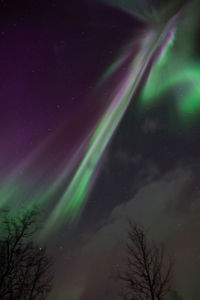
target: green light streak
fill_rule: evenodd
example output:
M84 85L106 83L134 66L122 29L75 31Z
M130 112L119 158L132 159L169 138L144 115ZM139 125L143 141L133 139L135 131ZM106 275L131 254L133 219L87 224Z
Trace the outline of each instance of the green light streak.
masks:
M122 62L122 59L117 59L117 60L113 62L103 75L101 79L99 81L99 85L101 85L105 80L106 79L116 71Z
M175 37L175 32L173 31L172 35L162 52L159 58L156 63L157 65L161 67L161 66L165 65L168 60L169 60L170 56L170 51L174 43Z
M177 106L179 115L186 121L191 119L195 117L199 113L200 107L200 63L196 63L192 62L187 66L183 61L182 63L171 76L167 74L167 69L159 70L160 66L158 65L153 69L149 79L141 95L142 99L141 103L143 106L150 105L154 105L156 101L162 99L162 95L169 89L173 90L176 95L175 100L175 105ZM183 91L181 92L176 90L179 84L180 89L183 85ZM167 78L164 80L165 76ZM162 63L161 66L162 69Z
M3 184L1 185L0 192L0 209L4 207L6 205L10 203L10 202L13 198L17 198L20 190L23 188L16 184L18 183L13 184L12 180L10 180Z
M179 102L179 110L182 115L187 116L188 119L192 118L200 112L200 71L199 73L198 82L194 83L194 82L192 83L188 92L182 98Z
M72 224L79 219L80 216L85 204L86 197L90 188L90 184L92 176L105 149L112 136L124 114L143 75L152 57L156 50L162 43L168 32L168 25L163 32L155 33L152 32L147 35L143 42L141 50L132 63L129 73L116 91L112 101L105 114L100 121L95 130L88 145L88 149L70 183L66 191L55 208L47 221L47 225L43 233L45 235L54 230L65 222Z
M173 84L173 79L168 79L166 76L166 71L165 66L168 61L170 58L170 52L171 48L173 45L175 35L174 32L171 38L168 42L165 48L157 61L153 67L149 77L141 94L141 103L145 104L149 103L157 97L162 93L169 87Z
M172 36L165 50L153 67L145 86L141 94L141 100L140 104L143 109L148 108L155 105L164 98L164 94L169 90L174 93L174 105L180 118L178 119L187 124L191 119L195 119L199 112L200 104L200 94L199 90L200 82L200 61L194 61L195 27L198 19L196 12L197 8L196 4L191 4L186 7L182 14L182 17L176 30L176 36Z

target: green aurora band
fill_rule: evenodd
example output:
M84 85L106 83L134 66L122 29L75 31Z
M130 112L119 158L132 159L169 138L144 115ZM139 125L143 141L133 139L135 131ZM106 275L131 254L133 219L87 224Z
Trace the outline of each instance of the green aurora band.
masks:
M194 30L196 22L192 8L189 9L190 18L188 22L188 11L179 18L177 23L177 15L173 17L164 25L157 26L146 33L142 40L140 50L130 64L126 74L121 78L121 82L114 89L107 109L104 114L98 122L90 137L88 143L88 137L73 155L70 160L66 159L63 163L62 170L56 174L52 175L49 180L43 180L42 184L38 184L39 178L35 181L27 175L31 167L40 155L42 151L44 152L50 141L47 141L29 156L25 160L13 173L1 182L0 187L1 208L12 203L12 209L18 209L25 206L33 208L34 204L43 207L48 202L53 208L45 224L41 237L45 238L66 223L73 225L78 221L85 205L87 196L92 186L93 178L103 154L116 129L124 115L137 89L140 84L144 74L153 58L154 62L147 81L140 95L139 104L142 110L158 104L162 99L162 95L168 91L172 91L177 97L175 104L178 113L184 122L194 118L200 109L200 62L194 59L194 52L195 37ZM114 74L117 73L125 61L127 57L131 57L132 51L132 47L129 45L122 54L107 70L100 80L99 87ZM65 186L61 193L57 193L61 186ZM16 199L22 199L19 208L19 203ZM155 58L158 51L160 53L159 57ZM32 188L32 193L30 194L30 185ZM178 92L181 87L182 92ZM36 190L33 186L37 186Z
M144 39L139 53L133 61L128 74L123 80L120 87L116 90L112 101L105 114L99 122L90 140L86 153L81 162L68 187L62 197L60 201L56 206L49 218L47 224L44 234L48 234L64 223L62 222L68 222L72 224L79 219L83 208L85 204L85 200L90 188L90 183L93 175L96 169L100 159L114 132L122 118L146 70L148 65L156 51L165 43L170 30L173 30L172 25L173 22L170 20L163 30L159 32L149 32Z
M195 29L198 15L194 13L196 8L195 4L190 6L187 6L187 16L183 16L176 29L176 33L173 37L163 53L154 65L147 81L141 94L140 102L143 109L147 107L155 105L159 101L161 101L163 96L169 91L173 92L173 96L175 96L175 102L177 114L184 125L188 126L198 117L200 109L200 61L195 58Z

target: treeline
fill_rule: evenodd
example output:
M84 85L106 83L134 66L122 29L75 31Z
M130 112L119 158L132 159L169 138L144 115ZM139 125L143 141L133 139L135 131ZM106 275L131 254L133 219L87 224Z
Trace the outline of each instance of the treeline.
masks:
M39 245L35 242L37 233L41 227L38 224L38 208L24 211L17 215L13 215L8 211L1 212L0 243L0 299L9 300L42 300L47 299L52 287L53 279L53 274L52 261L47 252L46 247ZM144 228L133 222L129 222L129 226L126 247L126 262L121 264L114 271L114 278L120 282L119 298L126 300L181 300L180 296L173 288L173 275L174 261L166 252L163 246L151 241L148 237L148 233Z

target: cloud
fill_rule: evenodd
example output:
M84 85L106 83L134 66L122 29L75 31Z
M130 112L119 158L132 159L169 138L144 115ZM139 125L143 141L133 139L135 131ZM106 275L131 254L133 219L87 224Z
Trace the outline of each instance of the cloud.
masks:
M133 164L137 165L138 164L141 162L142 158L142 154L139 153L135 155L131 155L126 151L122 149L118 149L118 150L115 154L115 159L116 157L117 161L123 164L129 164L127 165Z
M163 130L165 128L163 124L162 124L156 120L156 121L152 119L146 119L143 124L142 128L143 132L147 133L151 133L153 134L160 130Z
M113 209L107 221L107 224L102 227L99 231L95 233L91 239L84 248L84 251L89 252L96 252L99 248L110 249L118 242L123 239L123 233L126 232L127 224L127 219L133 219L138 222L143 224L146 227L154 228L154 231L159 231L163 232L166 226L169 230L169 219L173 219L174 217L178 218L179 212L173 210L173 207L176 207L183 189L184 189L186 185L190 183L190 179L192 172L189 168L182 168L180 167L172 172L170 172L161 178L146 185L139 189L135 196L127 202L117 206ZM156 224L161 221L162 221L158 228Z
M68 299L71 300L85 300L116 299L117 296L115 284L109 278L112 266L122 262L123 250L123 244L127 235L127 219L133 219L139 223L143 224L149 231L150 236L157 241L165 242L167 249L173 253L177 261L177 283L179 291L185 291L186 286L189 294L190 287L193 291L196 287L192 282L197 274L199 270L189 267L191 264L191 256L195 259L200 259L198 252L200 249L200 242L193 237L200 234L199 220L200 214L200 204L194 196L190 197L190 194L183 194L183 191L190 191L189 187L191 184L194 173L191 166L179 166L175 170L164 175L158 179L140 188L133 198L127 202L117 206L113 209L109 217L98 231L88 236L88 240L80 248L80 252L76 262L76 271L72 270L76 279L77 288L83 292L80 297ZM186 197L188 204L188 210L180 211L179 207ZM182 263L182 258L189 261ZM191 279L184 282L189 275Z

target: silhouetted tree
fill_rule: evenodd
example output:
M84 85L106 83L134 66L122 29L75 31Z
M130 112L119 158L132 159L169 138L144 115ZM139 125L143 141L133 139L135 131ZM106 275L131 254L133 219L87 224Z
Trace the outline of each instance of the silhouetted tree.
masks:
M34 209L25 212L22 214L15 217L9 215L8 213L3 217L1 225L0 252L0 299L11 300L41 300L46 299L49 292L50 292L53 276L52 276L50 259L47 255L45 247L39 247L32 239L39 228L37 224L37 220L38 211Z
M166 299L169 294L171 288L171 284L172 272L173 264L170 258L166 256L164 250L163 246L157 245L147 239L146 233L143 228L134 223L130 223L130 229L128 233L127 250L127 260L125 268L123 270L117 269L117 277L123 282L123 287L121 295L122 299L127 300L162 300Z

